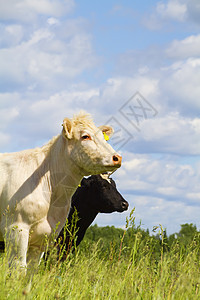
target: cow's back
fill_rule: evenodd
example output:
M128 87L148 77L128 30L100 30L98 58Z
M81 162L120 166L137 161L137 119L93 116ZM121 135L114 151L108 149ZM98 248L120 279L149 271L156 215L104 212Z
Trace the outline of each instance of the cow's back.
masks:
M13 194L20 188L33 173L34 171L38 166L38 160L35 155L35 159L31 150L27 150L23 151L14 153L9 153L1 154L0 157L0 170L1 174L0 185L0 197L2 197L2 191L5 195L6 193L6 198L3 198L5 203L5 201L8 201L12 198Z

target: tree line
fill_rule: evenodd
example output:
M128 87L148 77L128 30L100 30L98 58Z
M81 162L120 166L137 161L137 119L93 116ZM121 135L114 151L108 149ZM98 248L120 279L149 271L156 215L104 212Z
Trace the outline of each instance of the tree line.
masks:
M90 252L91 247L96 247L99 251L99 256L103 258L104 257L112 259L117 259L129 257L132 255L139 258L143 255L151 253L153 259L158 260L163 259L165 253L173 252L174 254L178 253L183 256L186 255L194 249L200 249L200 231L198 231L196 225L192 223L188 223L182 224L179 232L172 234L168 236L166 230L160 225L153 228L154 233L150 234L149 230L142 229L141 226L135 226L134 217L130 215L130 219L127 222L125 229L118 228L111 226L100 227L96 224L89 227L82 242L79 247L84 253Z

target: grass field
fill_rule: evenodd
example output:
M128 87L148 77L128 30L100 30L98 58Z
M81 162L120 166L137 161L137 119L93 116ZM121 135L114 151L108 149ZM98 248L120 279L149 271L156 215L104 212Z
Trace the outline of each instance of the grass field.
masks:
M6 255L2 254L0 258L0 264L1 268L0 277L0 299L78 299L155 299L200 299L200 251L199 247L200 243L200 233L197 233L194 237L187 245L183 246L179 241L175 241L171 247L167 251L165 241L164 232L160 226L160 234L159 247L155 252L155 239L149 236L143 240L140 230L133 234L134 238L129 238L129 244L125 243L126 229L120 239L120 241L111 241L106 252L103 246L103 238L96 242L91 242L86 238L74 253L69 253L67 259L64 263L56 262L54 253L51 254L47 264L42 262L37 273L33 276L31 292L26 292L27 279L22 276L18 270L10 272Z

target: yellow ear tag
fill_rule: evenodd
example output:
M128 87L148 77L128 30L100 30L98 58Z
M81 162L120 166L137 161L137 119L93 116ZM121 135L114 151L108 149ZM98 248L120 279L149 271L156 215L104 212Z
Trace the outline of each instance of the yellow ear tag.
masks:
M104 138L107 142L109 140L109 136L104 132L103 131Z
M81 187L81 184L79 184L78 187Z

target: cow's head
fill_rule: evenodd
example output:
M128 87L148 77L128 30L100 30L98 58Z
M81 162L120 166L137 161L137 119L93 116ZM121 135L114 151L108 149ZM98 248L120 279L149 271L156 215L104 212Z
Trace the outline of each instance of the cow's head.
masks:
M63 122L63 129L62 134L67 142L67 150L71 160L72 160L81 171L83 175L97 174L108 171L112 171L121 166L122 157L106 142L103 133L110 137L113 133L112 127L106 125L104 126L96 127L93 122L90 115L84 112L81 112L72 119L65 118Z
M94 175L87 178L83 178L81 184L81 188L79 189L86 189L86 193L88 190L88 197L86 197L85 196L83 205L84 205L97 212L104 213L111 213L116 211L118 212L122 212L128 209L129 204L128 203L118 191L115 182L110 178L108 178L108 175L104 175L100 174L101 175ZM79 201L79 197L77 196L75 201Z

